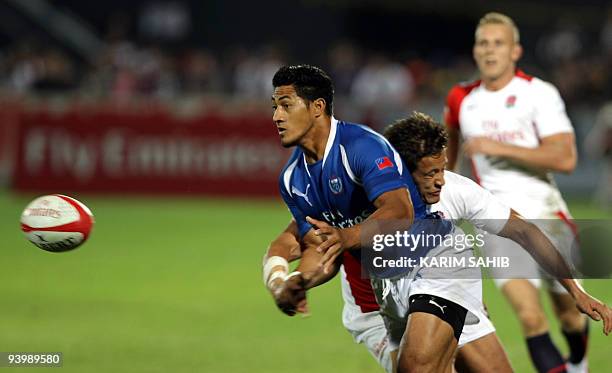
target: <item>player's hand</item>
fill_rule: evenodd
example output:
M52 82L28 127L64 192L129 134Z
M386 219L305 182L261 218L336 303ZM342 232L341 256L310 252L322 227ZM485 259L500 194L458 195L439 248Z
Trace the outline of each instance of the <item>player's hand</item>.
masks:
M464 143L463 148L464 153L469 157L472 157L476 154L481 154L493 156L497 156L500 155L500 149L503 144L497 141L488 138L483 136L480 136L471 138Z
M612 309L597 299L593 297L586 293L584 293L575 298L577 308L583 313L587 315L592 319L596 321L603 321L603 331L606 336L612 331Z
M306 220L315 227L315 235L322 237L325 240L315 249L320 253L324 253L319 264L323 269L324 273L328 274L333 271L334 264L336 260L342 253L345 249L345 240L340 229L331 226L325 222L314 219L308 216Z
M309 311L306 296L306 280L302 274L298 272L295 272L287 277L282 284L281 284L272 291L273 296L277 306L282 312L290 316L294 316L297 313L309 314Z

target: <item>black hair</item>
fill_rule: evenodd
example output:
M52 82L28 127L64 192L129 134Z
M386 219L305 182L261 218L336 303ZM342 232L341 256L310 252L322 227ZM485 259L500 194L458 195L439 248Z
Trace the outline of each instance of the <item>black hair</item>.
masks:
M309 65L292 65L281 67L275 74L272 81L273 87L292 85L295 90L297 95L303 99L308 103L320 98L324 99L326 103L325 113L330 116L333 114L333 101L334 89L332 81L328 74L321 69L317 67Z
M415 111L407 118L399 120L388 126L384 131L384 135L398 152L406 164L411 173L416 170L418 163L422 158L440 154L447 145L448 141L448 136L445 126L437 122L431 117L425 114Z

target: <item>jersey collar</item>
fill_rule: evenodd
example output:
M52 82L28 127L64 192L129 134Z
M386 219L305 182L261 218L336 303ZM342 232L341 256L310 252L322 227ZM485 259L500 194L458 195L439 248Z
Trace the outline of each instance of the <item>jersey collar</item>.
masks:
M328 155L333 145L336 134L338 120L331 116L331 122L330 131L328 137L324 154L321 164L321 168L323 168ZM302 157L305 169L309 177L312 177L309 170L308 163L306 159L305 153L302 152Z
M337 127L338 120L332 116L331 119L331 125L329 135L327 141L325 150L322 162L322 166L324 166L325 162L334 142L334 140L336 135Z

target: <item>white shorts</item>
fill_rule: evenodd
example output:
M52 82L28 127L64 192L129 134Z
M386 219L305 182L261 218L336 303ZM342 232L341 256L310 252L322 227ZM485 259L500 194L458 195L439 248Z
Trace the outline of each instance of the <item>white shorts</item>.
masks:
M461 279L457 280L447 279L427 279L419 278L415 279L401 278L399 279L377 281L373 286L376 294L381 296L381 313L390 336L390 344L393 349L398 349L407 326L409 311L408 301L410 296L418 294L429 294L449 300L465 308L467 312L464 328L481 324L486 325L488 320L482 311L482 279ZM459 346L471 341L466 337L461 336L459 342ZM387 294L382 298L383 293ZM480 336L476 335L476 339Z
M350 304L345 296L343 323L358 343L365 343L372 354L386 370L390 370L390 352L398 349L407 325L409 310L408 302L411 295L422 294L434 295L451 301L465 308L467 313L463 331L458 342L460 347L495 330L485 313L482 301L482 276L479 268L462 266L432 267L415 267L405 275L392 279L372 279L371 283L380 311L363 314L359 307ZM460 250L440 246L430 252L428 256L458 259L468 259L473 257L473 251L469 249ZM460 228L455 227L453 234L459 235L463 234ZM384 327L386 331L383 336Z
M393 348L398 348L406 328L409 314L409 299L412 295L425 294L437 296L458 304L467 310L464 326L477 325L482 317L482 277L480 268L464 265L439 265L435 266L432 264L428 266L416 267L400 277L389 279L371 279L372 286L384 320L390 335L390 342ZM427 258L447 259L450 263L467 262L474 256L471 248L457 249L453 247L439 246L428 253ZM458 227L454 227L453 235L464 235L463 231ZM467 340L459 338L459 346L463 345Z
M391 373L393 364L391 354L396 348L390 342L390 337L385 326L385 323L381 314L377 311L366 313L362 313L358 306L345 305L344 313L348 312L352 314L352 320L350 324L345 326L357 343L363 343L371 354L385 371ZM484 309L481 305L478 317L479 321L477 324L464 326L459 342L461 346L469 343L489 334L495 332L495 328L488 318Z
M458 344L460 348L465 345L487 335L495 332L495 328L493 324L489 318L486 311L482 305L481 305L478 316L479 320L477 324L468 325L464 325Z

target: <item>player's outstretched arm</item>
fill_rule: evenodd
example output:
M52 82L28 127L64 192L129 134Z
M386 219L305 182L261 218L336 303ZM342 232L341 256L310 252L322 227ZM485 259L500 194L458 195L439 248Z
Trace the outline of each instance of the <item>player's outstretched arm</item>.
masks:
M339 265L330 273L324 274L318 265L322 254L316 252L317 245L321 243L321 238L316 237L311 230L304 238L304 244L300 245L297 224L293 218L288 226L272 241L264 258L264 282L280 310L291 316L298 312L307 313L306 290L328 281L337 273ZM300 264L295 272L288 274L289 262L301 257ZM304 252L300 249L305 246Z
M529 252L536 261L550 274L557 278L575 300L580 311L586 314L596 321L603 320L603 331L607 336L612 330L612 309L586 292L575 279L572 278L571 272L566 262L547 237L541 231L536 225L525 220L515 211L511 210L510 217L504 227L497 235L508 238L516 242Z
M297 223L292 218L288 225L270 244L263 259L263 281L267 288L274 294L284 281L284 277L288 274L289 265L288 263L300 257L301 251Z
M535 224L527 221L514 210L511 209L509 218L503 228L497 235L508 238L516 242L524 248L542 267L546 272L558 279L572 278L571 271L563 258L548 238L540 230Z
M271 242L265 255L264 260L270 257L277 256L284 257L289 263L301 257L301 249L299 243L299 233L297 224L295 219L291 219L287 227Z
M328 281L334 277L338 271L340 265L339 261L333 264L328 272L324 272L319 263L323 254L316 251L316 247L321 243L322 238L314 235L312 228L303 238L302 244L304 248L300 262L296 270L285 277L284 282L275 296L275 300L279 308L285 313L292 316L296 313L308 314L309 310L306 298L306 291Z
M339 228L333 227L326 223L307 216L307 221L315 227L314 235L327 238L317 248L317 252L323 254L320 261L320 265L323 269L325 273L332 271L334 264L344 250L351 249L360 249L361 243L361 232L364 227L369 224L377 224L375 220L400 220L408 222L406 227L410 226L414 220L414 210L408 191L404 188L400 188L382 194L373 202L376 209L363 223L347 228ZM371 232L377 231L377 229L372 229Z
M289 266L289 262L301 257L301 251L297 224L293 218L288 225L270 244L264 256L263 267L263 281L266 287L270 292L278 308L282 311L290 315L295 314L295 308L292 301L281 297L288 274Z

